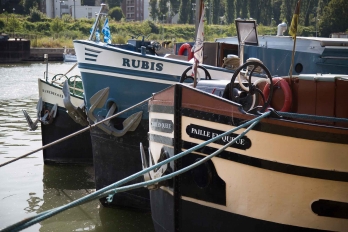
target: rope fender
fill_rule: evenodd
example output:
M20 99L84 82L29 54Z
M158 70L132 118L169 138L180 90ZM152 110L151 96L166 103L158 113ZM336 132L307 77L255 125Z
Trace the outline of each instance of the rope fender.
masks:
M192 47L189 45L191 44L185 43L181 45L178 52L178 55L183 55L185 50L187 50L188 58L188 60L191 60L193 57Z
M282 90L284 94L284 102L283 107L278 111L283 112L289 112L292 104L292 93L289 85L286 81L286 80L280 77L274 77L276 78L272 78L272 84L275 86L279 86ZM263 94L265 98L266 99L267 99L270 93L270 85L268 82L263 89Z

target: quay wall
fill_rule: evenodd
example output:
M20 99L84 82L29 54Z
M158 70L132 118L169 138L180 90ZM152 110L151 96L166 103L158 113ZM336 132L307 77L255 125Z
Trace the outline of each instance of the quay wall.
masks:
M63 61L63 56L64 48L36 48L30 47L30 40L18 38L13 38L6 40L0 40L0 63L13 63L25 61L44 61L44 54L48 54L48 61ZM67 53L76 54L73 48L67 49Z
M26 61L43 61L44 59L44 54L48 54L48 60L51 61L63 61L63 56L64 48L31 48L30 51L30 55L29 59L26 59ZM70 53L75 54L75 52L73 48L69 48L68 51Z
M19 62L30 57L30 40L20 39L15 38L15 39L4 40L0 40L0 63L17 62Z

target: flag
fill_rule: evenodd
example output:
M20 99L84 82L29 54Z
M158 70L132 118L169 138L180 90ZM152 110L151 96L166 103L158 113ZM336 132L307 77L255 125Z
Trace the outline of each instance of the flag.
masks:
M194 54L193 53L194 58L193 67L192 65L193 74L191 75L195 75L195 72L196 74L198 64L203 62L203 51L204 33L204 21L203 23L204 15L204 3L201 10L202 11L201 15L198 29L196 38L195 43L192 49Z
M294 38L296 37L297 31L298 22L300 7L300 1L302 0L299 0L296 5L295 12L293 16L289 31L289 34Z
M99 42L100 40L100 36L99 29L98 27L95 33L96 42ZM97 20L96 20L93 25L91 29L90 28L90 33L94 33L93 32L94 27L96 27L96 24Z
M111 37L110 30L108 22L108 18L107 17L104 23L104 27L103 25L102 33L104 34L104 42L107 43L111 43L111 39L112 41Z

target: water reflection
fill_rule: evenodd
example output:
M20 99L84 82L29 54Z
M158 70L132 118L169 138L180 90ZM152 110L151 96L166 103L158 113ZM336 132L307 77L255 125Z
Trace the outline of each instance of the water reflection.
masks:
M27 157L0 168L0 230L23 219L36 214L68 203L95 191L93 171L93 166L60 166L44 165L41 151ZM42 63L17 64L0 65L0 70L2 81L0 95L0 164L25 154L42 146L40 126L36 131L29 131L21 109L26 110L33 119L36 114L36 105L38 98L38 84L37 79L42 76L46 68ZM25 230L27 232L50 231L154 231L150 214L123 209L113 209L102 207L98 200L93 201L66 211L32 226ZM53 63L49 65L49 73L64 73L70 69L73 64ZM78 68L72 74L77 75Z
M81 205L59 214L40 223L41 225L40 231L51 231L58 226L63 231L154 231L150 213L141 212L124 209L112 209L103 207L97 200L91 202ZM38 213L69 203L95 191L93 168L92 166L60 166L44 165L43 186L43 203L37 212ZM40 199L32 197L33 201L32 207L35 208L40 204Z

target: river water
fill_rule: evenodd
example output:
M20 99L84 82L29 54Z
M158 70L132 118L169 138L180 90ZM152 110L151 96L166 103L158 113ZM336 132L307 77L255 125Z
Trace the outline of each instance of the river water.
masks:
M17 222L41 212L63 205L95 191L92 166L66 166L47 165L43 164L42 151L36 153L0 168L0 230ZM0 164L25 154L42 146L40 125L36 131L29 131L21 109L25 109L33 119L36 114L36 104L38 100L38 78L42 77L47 66L42 63L22 63L20 64L0 64ZM32 226L23 231L154 231L150 213L141 212L124 209L105 208L97 200L85 204L66 211ZM51 62L48 67L48 72L52 77L52 74L65 73L72 67L74 63ZM79 74L77 67L67 76Z

